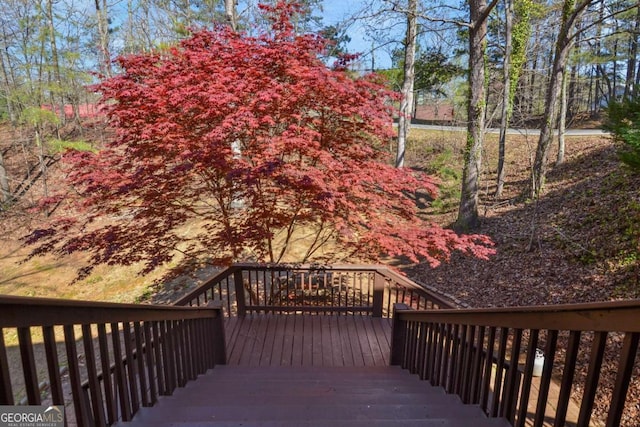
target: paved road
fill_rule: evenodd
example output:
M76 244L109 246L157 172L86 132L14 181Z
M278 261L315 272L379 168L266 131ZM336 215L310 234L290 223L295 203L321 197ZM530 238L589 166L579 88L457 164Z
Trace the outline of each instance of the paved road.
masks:
M600 136L609 135L609 132L599 129L569 129L565 132L567 136ZM454 126L434 125L412 124L411 127L419 129L437 130L444 131L467 131L466 127ZM537 129L509 129L507 134L515 134L535 136L539 135L540 131ZM491 128L486 130L489 133L499 133L499 129L495 128Z

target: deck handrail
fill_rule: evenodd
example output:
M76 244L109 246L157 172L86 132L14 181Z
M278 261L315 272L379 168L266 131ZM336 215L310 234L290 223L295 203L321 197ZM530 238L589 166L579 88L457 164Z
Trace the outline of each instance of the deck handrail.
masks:
M393 303L403 302L416 309L445 308L459 307L459 301L416 283L387 267L380 265L334 265L237 263L219 272L173 304L198 306L212 300L220 300L227 316L244 315L248 312L285 312L364 313L379 317L391 317Z
M113 424L119 420L126 421L131 419L140 406L152 406L160 395L171 395L177 386L183 386L217 364L225 364L226 357L221 308L212 306L204 307L182 307L113 303L28 297L0 296L0 405L14 405L19 392L23 389L28 405L42 405L41 385L47 383L51 393L47 401L54 405L72 406L77 425L84 426ZM65 402L60 358L66 358L72 402ZM6 346L5 335L17 337L17 345ZM42 341L42 350L35 344L33 340ZM64 341L64 347L58 345L57 341ZM18 383L20 390L13 390Z
M442 386L450 393L458 394L465 403L479 405L489 417L505 417L512 425L525 426L525 421L541 427L544 421L552 378L560 378L560 390L556 401L552 403L556 409L554 426L564 425L572 392L580 398L577 426L588 426L591 419L597 390L603 375L615 376L606 425L619 426L625 407L629 385L633 374L640 336L640 300L614 302L484 309L439 310L416 311L400 304L395 307L392 341L392 364L398 364L436 385ZM537 396L531 395L534 367L542 354L544 363ZM581 357L589 361L586 375L576 379L577 360ZM604 370L602 363L607 360L617 360L617 364ZM562 341L564 350L560 353L558 344ZM535 414L528 411L535 404ZM581 394L575 386L579 382Z

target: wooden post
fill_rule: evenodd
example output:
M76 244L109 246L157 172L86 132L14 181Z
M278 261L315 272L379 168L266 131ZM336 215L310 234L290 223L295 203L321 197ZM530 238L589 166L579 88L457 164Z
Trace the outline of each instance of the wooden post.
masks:
M406 334L407 321L401 320L399 315L401 311L410 309L406 304L398 303L393 304L393 320L392 331L391 350L390 365L402 365L404 356L404 352L406 341Z
M374 277L373 300L373 312L371 316L381 318L383 313L383 308L384 290L385 282L384 277L380 274L376 272Z
M224 317L222 309L222 303L219 301L210 300L207 307L212 308L217 310L217 316L212 321L213 337L210 337L213 341L215 364L226 365L227 360L226 349L226 341L224 323Z
M237 270L234 274L234 281L236 297L237 307L237 313L238 317L244 317L246 314L246 308L245 295L244 282L243 277L242 270Z

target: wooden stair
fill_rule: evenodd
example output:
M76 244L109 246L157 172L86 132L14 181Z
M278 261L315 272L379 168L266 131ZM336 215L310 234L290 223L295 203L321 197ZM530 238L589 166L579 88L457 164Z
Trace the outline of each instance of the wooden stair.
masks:
M205 426L228 427L232 426L287 427L355 426L370 427L386 426L499 427L510 426L504 419L488 419L478 406L464 405L457 396L446 394L442 388L432 386L405 370L395 367L246 367L220 365L183 388L177 389L172 396L162 397L154 407L141 408L131 422L120 423L120 427Z

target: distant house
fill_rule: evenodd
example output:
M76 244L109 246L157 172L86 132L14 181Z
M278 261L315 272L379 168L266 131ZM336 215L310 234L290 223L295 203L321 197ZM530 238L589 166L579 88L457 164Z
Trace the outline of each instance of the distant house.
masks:
M427 121L440 122L452 122L454 119L454 114L455 112L453 104L446 102L428 102L430 103L419 104L415 106L414 119Z

